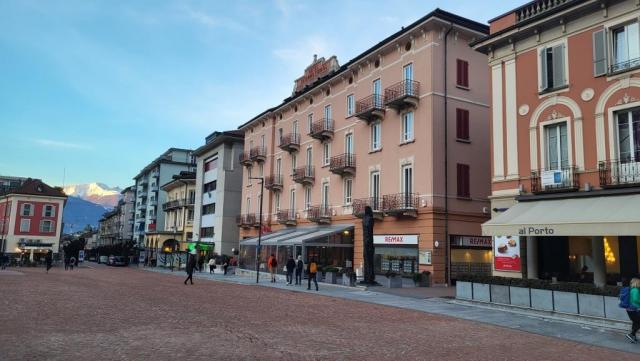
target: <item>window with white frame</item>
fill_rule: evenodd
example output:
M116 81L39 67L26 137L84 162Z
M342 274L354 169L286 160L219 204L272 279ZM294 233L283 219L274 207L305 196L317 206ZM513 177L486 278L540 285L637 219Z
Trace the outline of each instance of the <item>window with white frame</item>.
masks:
M544 91L556 89L567 85L567 73L566 46L564 42L559 44L539 49L539 91Z
M283 129L281 128L279 128L278 131L278 144L282 144L283 133Z
M43 217L54 217L55 215L55 207L52 205L45 205L43 209Z
M414 112L408 112L403 114L402 119L402 142L408 142L414 139Z
M307 210L311 207L311 187L305 187L304 190L304 209Z
M49 220L42 220L40 223L40 232L43 233L49 233L53 232L53 222Z
M311 166L309 165L313 165L313 152L311 147L308 147L306 150L306 165Z
M32 204L28 203L23 203L22 206L21 215L24 216L33 216L34 208Z
M253 168L249 167L247 169L247 174L248 178L247 179L248 181L248 185L251 185L252 181L252 169Z
M347 104L346 110L347 108L347 117L348 117L354 114L355 108L355 101L354 96L353 94L349 94L346 99L347 103L346 106Z
M618 155L620 162L626 163L629 162L640 162L640 108L634 108L616 112L617 133L618 141Z
M264 176L264 165L265 164L261 163L259 165L259 176L262 177Z
M547 170L559 170L568 168L569 164L568 146L567 125L566 121L545 126L544 128L544 132L546 147L546 154L545 154Z
M294 171L297 166L297 156L296 154L292 154L291 157L291 173L292 175Z
M29 232L30 230L30 224L31 220L29 219L22 219L20 222L20 232Z
M378 119L378 121L374 121L371 125L371 150L374 151L379 150L381 147L381 123Z
M299 133L298 131L299 129L298 125L298 121L296 120L294 120L292 126L292 132L293 134L297 134Z
M329 165L330 161L331 154L330 149L330 143L323 143L323 165L325 166Z
M324 107L324 115L325 121L332 119L332 106L329 104Z
M280 211L280 193L278 192L276 193L275 194L275 211L276 213Z
M289 204L290 212L295 212L296 208L296 193L295 189L291 189L290 194L290 202Z
M280 176L282 173L282 160L281 158L277 158L276 161L276 175Z
M310 133L312 132L313 122L313 113L309 113L307 117L307 132Z
M351 178L347 178L345 179L344 180L344 205L348 205L347 206L352 204L352 191L353 179Z
M328 207L329 205L329 182L326 181L322 183L322 187L321 202L322 207Z
M612 43L612 72L619 71L635 67L640 66L640 32L638 21L633 22L611 29Z
M371 206L373 210L379 210L381 206L380 191L380 171L374 171L370 173L370 186L369 184L370 192L370 196L372 199Z
M413 193L413 168L411 164L407 164L402 166L401 172L402 184L402 193L407 194Z
M245 213L250 213L251 211L251 199L252 198L248 197L246 199L246 208Z

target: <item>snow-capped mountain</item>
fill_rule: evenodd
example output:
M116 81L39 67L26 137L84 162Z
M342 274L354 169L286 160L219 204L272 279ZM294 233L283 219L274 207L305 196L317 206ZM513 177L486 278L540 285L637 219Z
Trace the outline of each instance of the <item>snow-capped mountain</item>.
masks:
M78 197L96 204L111 208L116 206L121 197L121 189L117 187L112 188L102 183L97 183L93 183L85 184L71 185L64 187L64 192L69 196L73 196Z

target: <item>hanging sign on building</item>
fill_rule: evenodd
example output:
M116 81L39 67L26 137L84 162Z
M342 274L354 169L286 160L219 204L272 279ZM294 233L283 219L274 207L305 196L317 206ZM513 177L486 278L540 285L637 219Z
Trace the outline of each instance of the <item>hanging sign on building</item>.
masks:
M314 55L314 59L311 65L308 66L305 70L303 76L295 80L294 94L299 92L303 90L306 86L311 84L318 79L323 77L339 69L339 65L336 56L333 56L326 60L325 61L325 57L317 58L317 55Z
M374 235L373 240L374 244L383 245L418 245L418 235Z
M503 271L520 272L522 268L521 266L520 247L520 241L518 236L495 236L493 240L494 254L494 265L496 271Z
M456 246L476 248L492 248L492 238L488 236L467 236L453 235L451 245Z
M541 182L542 186L557 185L562 184L562 172L558 170L549 170L547 171L543 171L541 175Z

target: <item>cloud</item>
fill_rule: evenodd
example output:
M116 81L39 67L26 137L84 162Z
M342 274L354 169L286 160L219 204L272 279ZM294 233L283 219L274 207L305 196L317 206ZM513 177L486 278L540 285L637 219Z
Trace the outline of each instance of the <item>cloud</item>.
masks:
M239 22L227 17L216 17L208 13L189 6L183 2L179 9L186 16L190 19L208 28L223 28L228 30L244 32L249 32L249 28Z
M93 149L92 147L87 145L76 143L60 141L48 139L43 139L37 138L39 139L32 139L33 142L39 145L44 147L55 148L78 149L89 150Z
M333 54L328 41L323 36L315 35L304 39L294 46L287 48L281 48L273 50L273 55L283 61L288 63L295 71L302 72L302 70L312 62L313 55L316 54L320 57L329 57Z

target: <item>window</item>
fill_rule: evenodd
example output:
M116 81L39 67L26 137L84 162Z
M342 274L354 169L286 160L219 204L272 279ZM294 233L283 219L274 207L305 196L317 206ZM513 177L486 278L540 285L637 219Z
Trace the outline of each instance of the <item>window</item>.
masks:
M297 166L297 155L293 154L291 156L291 173L292 175Z
M312 165L313 163L313 158L312 149L310 146L306 151L306 165Z
M261 163L259 165L259 177L263 177L264 175L264 165L265 164Z
M627 110L616 113L618 137L618 144L619 160L624 163L631 162L640 162L640 108L634 108L636 109Z
M214 235L214 227L203 227L202 229L201 227L200 237L203 238L212 238Z
M280 193L278 192L279 193L275 193L275 211L276 213L280 211Z
M290 194L290 202L289 207L291 211L295 211L296 207L296 194L295 189L291 189Z
M263 133L261 136L261 148L264 148L265 146L265 136Z
M332 109L331 105L326 105L324 108L324 117L326 122L328 122L328 120L332 119Z
M45 205L43 209L43 217L55 217L55 207L52 205Z
M547 170L558 170L567 168L569 164L568 156L567 135L567 124L564 122L546 126L544 128L546 147L546 154L545 154Z
M374 210L379 210L381 205L380 196L380 173L377 171L375 171L370 174L370 196L372 199L371 205Z
M23 216L33 216L33 205L28 203L26 203L22 205L22 209L21 214Z
M540 91L552 90L566 85L565 50L565 43L553 46L542 48L539 54L539 58L540 67L539 71L540 77Z
M470 198L470 169L469 165L463 164L457 164L457 197Z
M189 222L193 221L194 217L194 211L192 209L188 209L187 216L187 221Z
M345 153L349 154L353 154L353 133L349 133L345 135Z
M322 199L321 204L324 208L325 207L329 206L329 183L327 182L323 182L322 187Z
M188 204L194 204L195 202L195 190L189 190L188 194Z
M275 174L279 176L282 174L282 168L281 163L282 165L282 160L283 159L279 158L277 159L276 160L276 170Z
M283 133L283 129L281 128L279 128L278 131L278 136L279 144L282 144Z
M459 59L457 59L456 80L456 85L461 87L468 88L469 86L469 80L468 76L469 72L469 65L467 61Z
M612 53L613 57L612 62L612 72L618 71L640 66L640 35L638 22L634 22L629 24L622 26L612 30Z
M308 133L311 133L312 131L313 117L313 113L309 113L307 117L307 127Z
M214 181L204 184L203 188L203 192L211 192L216 190L217 186L217 181ZM195 196L194 197L195 199Z
M247 169L247 175L248 185L251 185L252 179L251 180L252 176L252 169L253 168L249 167Z
M352 203L352 188L353 180L350 178L348 178L344 180L344 205L351 205Z
M374 122L371 125L371 150L374 151L379 150L381 147L381 124L379 120Z
M246 199L246 206L245 213L250 213L251 209L251 199L252 198L248 197Z
M22 219L20 223L20 232L29 232L30 230L30 219Z
M376 95L380 95L382 91L381 84L381 80L379 79L377 79L373 81L373 94Z
M412 183L413 178L412 169L413 171L412 165L403 165L401 170L402 174L401 173L402 181L402 193L407 194L409 194L413 192L413 188Z
M353 115L354 113L355 105L354 96L355 95L351 94L347 96L347 117Z
M331 158L330 151L330 144L328 143L323 143L323 164L324 166L329 165L330 161L330 156Z
M294 134L298 134L299 127L298 126L298 121L296 120L294 120L292 126L292 133Z
M413 65L411 62L403 67L403 76L404 80L408 80L409 81L413 80Z
M414 132L413 129L413 112L408 112L403 115L402 120L402 142L405 142L412 141Z
M211 203L213 204L204 205L202 208L202 214L205 215L211 214L215 214L215 203Z
M204 170L205 172L217 169L218 163L218 159L217 157L210 160L205 161L204 168Z
M469 141L469 111L465 109L456 109L456 137L458 140L462 140Z
M311 187L305 187L304 190L304 209L307 210L311 207Z

